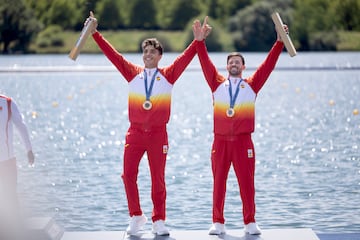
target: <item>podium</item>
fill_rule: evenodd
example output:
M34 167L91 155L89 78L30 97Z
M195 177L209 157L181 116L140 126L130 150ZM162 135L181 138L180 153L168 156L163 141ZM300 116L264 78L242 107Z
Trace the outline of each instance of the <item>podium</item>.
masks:
M26 234L27 239L34 240L60 240L62 237L64 233L64 229L55 222L53 218L49 217L33 217L26 220Z

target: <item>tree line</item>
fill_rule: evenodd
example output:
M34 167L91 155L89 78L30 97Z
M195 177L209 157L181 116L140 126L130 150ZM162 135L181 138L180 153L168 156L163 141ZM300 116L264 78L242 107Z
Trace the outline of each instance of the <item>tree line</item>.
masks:
M221 51L222 47L219 41L219 34L230 34L235 49L246 51L267 51L274 41L274 27L270 16L274 11L278 11L286 24L290 27L291 36L299 50L335 50L339 31L360 31L360 0L242 0L119 0L0 0L0 41L3 53L14 52L27 52L29 45L38 34L55 29L63 31L80 31L90 10L94 12L99 21L99 30L121 30L128 29L178 31L188 30L190 42L191 36L191 24L195 18L203 19L206 15L210 17L210 23L214 26L213 31L208 40L209 50L216 51Z

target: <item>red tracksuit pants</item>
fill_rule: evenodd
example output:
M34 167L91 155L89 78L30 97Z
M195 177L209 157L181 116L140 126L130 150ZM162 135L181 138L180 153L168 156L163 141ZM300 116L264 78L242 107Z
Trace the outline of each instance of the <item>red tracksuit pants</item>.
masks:
M143 214L140 204L138 185L137 186L138 169L141 159L146 151L148 159L152 184L151 191L151 196L153 204L152 221L165 220L166 214L166 197L165 174L165 169L168 146L168 140L166 126L153 128L144 128L131 125L126 135L126 140L124 152L123 170L122 177L124 183L128 204L129 213L131 217L135 215L139 215Z
M236 175L240 191L240 195L243 206L243 220L246 225L251 222L255 222L255 189L254 184L255 162L255 153L253 143L251 138L251 134L245 134L239 136L231 137L215 135L213 144L211 157L212 165L213 179L214 183L213 188L213 222L225 223L224 213L224 209L226 190L226 184L229 170L232 163Z

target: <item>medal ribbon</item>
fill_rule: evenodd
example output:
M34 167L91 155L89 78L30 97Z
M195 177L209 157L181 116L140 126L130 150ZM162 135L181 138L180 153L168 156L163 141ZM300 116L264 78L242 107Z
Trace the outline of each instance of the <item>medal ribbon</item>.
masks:
M235 102L239 92L239 87L240 83L244 80L242 79L240 79L240 80L236 87L235 95L233 97L232 92L232 84L230 79L228 79L229 83L229 88L230 104L230 108L233 109L235 104Z
M150 98L152 91L156 75L158 71L158 69L155 70L157 71L155 71L151 80L149 88L148 87L147 78L147 74L145 70L144 71L145 77L144 82L145 86L146 100L150 101Z

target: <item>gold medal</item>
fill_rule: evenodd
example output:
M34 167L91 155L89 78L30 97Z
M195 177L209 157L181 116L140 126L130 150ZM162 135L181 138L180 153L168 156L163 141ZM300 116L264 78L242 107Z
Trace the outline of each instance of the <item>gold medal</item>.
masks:
M146 99L142 105L145 110L150 110L152 108L152 104L150 100L151 95L154 84L155 78L158 71L158 69L157 68L155 72L152 77L150 85L148 88L147 74L145 70L144 71L144 83L145 89Z
M227 109L226 113L227 117L231 118L232 117L235 115L235 110L232 108L228 108L230 109Z
M226 111L226 116L230 118L234 116L235 114L234 105L235 107L236 100L239 93L240 87L239 89L240 84L243 80L241 78L238 84L236 85L236 89L233 97L232 86L232 84L230 79L228 79L229 86L228 91L229 89L229 96L230 100L229 107ZM238 79L235 79L235 83L237 80Z
M150 110L152 108L152 104L150 100L146 100L145 102L144 100L143 107L145 110Z

